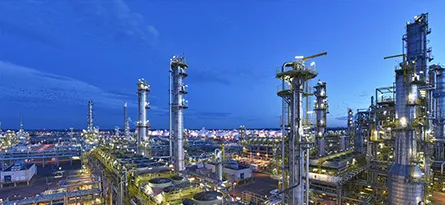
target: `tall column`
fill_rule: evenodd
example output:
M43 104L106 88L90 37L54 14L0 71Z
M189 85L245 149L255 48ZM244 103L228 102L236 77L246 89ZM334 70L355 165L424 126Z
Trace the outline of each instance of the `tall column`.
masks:
M150 90L150 86L143 80L145 79L139 79L138 84L137 82L138 88L138 123L137 125L138 131L136 143L137 143L137 153L140 154L145 155L144 151L143 153L142 142L146 139L147 135L147 128L149 127L147 119L146 113L149 108L149 104L147 100L147 94Z
M183 79L189 75L185 72L188 67L185 61L185 57L178 57L174 56L170 62L171 73L171 77L173 81L173 103L171 106L173 117L172 121L173 127L172 140L173 138L173 155L174 167L175 171L182 171L185 169L184 160L184 145L183 138L184 132L183 109L188 108L188 102L184 99L184 95L188 93L187 86L183 84Z

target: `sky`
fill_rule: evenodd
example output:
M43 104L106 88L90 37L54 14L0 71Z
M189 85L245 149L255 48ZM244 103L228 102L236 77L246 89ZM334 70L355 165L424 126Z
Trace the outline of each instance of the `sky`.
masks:
M347 109L367 108L376 87L390 86L394 80L394 67L400 59L383 60L384 56L402 53L401 38L405 31L405 23L420 13L429 12L429 20L432 31L429 37L435 60L431 63L445 63L445 1L439 0L420 1L416 0L364 0L360 1L340 0L289 1L285 0L217 0L213 1L195 0L182 1L140 0L0 0L0 120L5 128L18 128L21 114L26 129L50 129L87 128L87 105L90 98L94 103L94 124L102 129L111 129L116 126L123 127L123 103L128 102L132 126L137 120L137 80L144 77L152 88L148 98L152 106L147 115L153 129L169 128L168 97L169 60L174 55L186 55L189 75L184 81L188 86L189 93L186 97L189 103L189 109L185 110L185 127L190 129L209 128L236 128L243 124L248 128L279 127L279 118L281 111L281 99L275 94L280 81L275 78L276 68L298 55L307 56L326 51L328 55L315 59L319 74L315 79L327 82L327 91L330 109L327 123L329 127L346 126Z

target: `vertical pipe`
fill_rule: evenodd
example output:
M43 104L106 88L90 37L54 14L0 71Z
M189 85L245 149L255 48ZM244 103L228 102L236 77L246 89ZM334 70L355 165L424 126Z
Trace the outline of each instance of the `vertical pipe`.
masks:
M309 154L310 152L309 147L306 151L306 172L305 170L306 176L306 205L309 205L309 195L310 191L309 193L310 188L309 177Z
M285 127L286 121L285 123L286 109L286 102L283 96L282 98L282 107L281 126L281 132L282 138L281 145L282 165L282 179L281 190L282 192L285 188L285 180L286 182L285 173L285 135L286 135L285 131ZM285 81L283 77L282 79L282 91L286 90L285 89ZM282 198L283 203L285 199L285 195L283 193ZM282 68L282 72L284 72L285 71L285 67L283 66Z

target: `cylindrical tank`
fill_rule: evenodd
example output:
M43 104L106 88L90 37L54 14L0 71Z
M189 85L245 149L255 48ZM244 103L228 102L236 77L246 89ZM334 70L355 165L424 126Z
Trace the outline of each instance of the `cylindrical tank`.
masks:
M149 186L153 188L164 188L172 185L172 181L171 179L163 178L155 178L150 180L149 181Z
M176 176L172 176L171 178L175 184L176 184L180 183L184 181L184 177L179 175L174 175Z
M200 205L213 205L217 204L218 205L222 205L223 203L223 194L219 192L215 191L204 191L206 192L201 192L194 195L193 198L195 200L195 204Z

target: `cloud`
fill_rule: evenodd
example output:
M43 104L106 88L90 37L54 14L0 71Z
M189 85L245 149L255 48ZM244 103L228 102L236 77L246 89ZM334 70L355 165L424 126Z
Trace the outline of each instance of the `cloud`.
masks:
M44 72L31 68L0 61L0 85L1 89L0 96L1 99L7 99L11 103L19 103L23 106L32 107L39 107L45 105L85 105L87 101L91 99L98 106L110 108L122 108L124 101L129 97L119 94L106 91L96 86L72 78ZM129 107L136 105L129 103Z
M159 31L153 26L151 25L147 27L148 30L153 36L158 37L159 37L160 33L159 35Z
M343 121L348 120L348 116L340 116L342 117L337 117L334 119L338 120L342 120Z
M217 72L209 70L195 70L191 72L189 77L191 81L193 81L195 83L205 83L203 84L213 83L220 84L228 86L231 85L230 78L230 77L220 72Z
M108 47L118 44L127 45L132 42L131 47L136 45L147 46L152 46L156 44L160 35L159 31L152 25L148 24L141 14L135 12L128 6L124 0L104 0L72 1L47 1L21 0L19 1L9 1L5 3L0 2L0 27L2 32L7 33L24 38L29 40L51 45L63 44L71 47L90 44Z

